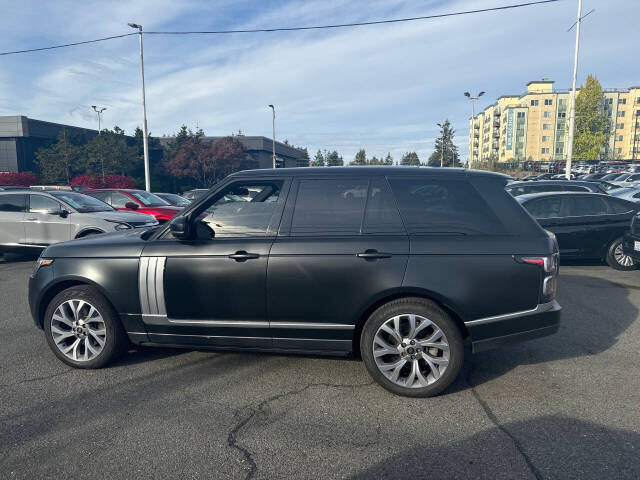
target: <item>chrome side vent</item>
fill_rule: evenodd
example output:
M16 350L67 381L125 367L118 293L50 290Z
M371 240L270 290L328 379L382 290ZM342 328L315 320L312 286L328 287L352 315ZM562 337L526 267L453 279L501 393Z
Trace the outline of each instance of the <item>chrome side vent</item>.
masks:
M139 288L141 311L143 315L166 316L165 300L163 286L166 257L141 257L139 267Z

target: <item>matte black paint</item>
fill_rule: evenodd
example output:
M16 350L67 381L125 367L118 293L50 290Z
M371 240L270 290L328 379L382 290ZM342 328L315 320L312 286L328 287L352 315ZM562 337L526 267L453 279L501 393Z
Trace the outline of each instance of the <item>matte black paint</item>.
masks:
M29 302L36 324L40 326L47 298L68 282L81 282L96 286L114 306L133 342L203 348L236 349L303 352L348 353L353 349L353 341L366 312L387 299L417 294L435 299L462 321L531 309L538 303L541 274L537 267L514 262L513 255L551 255L554 251L554 242L504 190L505 176L452 169L365 168L306 168L240 172L230 176L180 213L190 219L208 199L236 180L283 179L282 201L264 238L216 238L208 240L179 240L167 237L168 225L148 232L138 231L109 234L54 245L43 251L43 257L56 259L52 266L42 268L30 279ZM506 226L507 235L407 235L403 230L394 234L326 236L322 235L290 236L288 231L295 200L295 189L287 193L292 180L309 176L334 178L354 175L371 179L406 174L463 178L472 183ZM138 273L140 256L167 256L164 277L164 289L168 318L143 318L139 300ZM487 341L523 330L552 332L559 322L559 311L539 318L532 314L524 323L506 321L499 325L468 329L472 342ZM293 322L319 325L317 328L270 327L268 322ZM238 252L256 253L255 258L238 261L228 256ZM322 328L321 324L338 324L344 328ZM250 327L237 322L264 322ZM226 327L211 321L226 321ZM178 324L170 320L191 321Z

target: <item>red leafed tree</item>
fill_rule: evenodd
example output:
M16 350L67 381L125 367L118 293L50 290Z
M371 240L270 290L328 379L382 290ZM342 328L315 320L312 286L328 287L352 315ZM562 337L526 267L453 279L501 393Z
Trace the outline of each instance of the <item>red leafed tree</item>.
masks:
M134 180L129 177L118 175L104 175L104 182L101 174L81 174L73 178L70 183L71 186L86 186L92 188L129 188L133 189L136 188L136 184Z
M255 163L247 154L242 144L233 137L223 137L218 139L212 144L203 139L202 136L196 135L185 140L170 160L165 163L165 167L169 174L177 178L194 180L197 186L208 187L218 180L233 172L254 167Z
M41 182L39 176L33 173L29 172L0 172L0 185L15 186L27 186L36 185Z

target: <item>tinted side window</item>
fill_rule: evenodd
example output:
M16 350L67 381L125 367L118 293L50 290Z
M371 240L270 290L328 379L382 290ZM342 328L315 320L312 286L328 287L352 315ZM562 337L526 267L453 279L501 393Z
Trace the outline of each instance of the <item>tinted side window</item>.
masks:
M116 192L111 192L111 205L115 208L126 208L126 203L136 203L126 195Z
M365 213L363 233L404 233L404 228L397 208L393 196L385 179L372 179L370 184Z
M561 197L549 197L531 201L524 204L524 206L527 210L535 219L555 218L561 216Z
M567 216L583 216L604 215L608 213L607 205L605 203L600 197L580 196L574 196L576 197L567 198Z
M30 195L30 206L29 211L38 213L59 212L61 209L60 203L48 197L40 195Z
M110 192L93 192L89 195L100 200L106 203L111 204L111 196Z
M211 200L214 201L197 218L208 224L214 231L216 236L222 237L249 236L262 236L266 234L280 196L283 181L272 181L257 183L236 183L231 185Z
M626 202L619 199L611 198L607 198L606 202L609 208L609 213L614 214L620 214L627 213L633 210L633 206ZM640 193L634 195L634 198L640 198Z
M26 195L0 195L0 211L7 212L24 212L26 209Z
M300 181L292 220L291 233L296 234L316 233L325 234L360 234L368 188L368 181L361 179L349 179L309 179Z
M424 178L389 178L389 182L397 201L404 224L409 233L453 233L476 234L489 234L504 233L504 227L481 196L470 183L465 180L454 180Z

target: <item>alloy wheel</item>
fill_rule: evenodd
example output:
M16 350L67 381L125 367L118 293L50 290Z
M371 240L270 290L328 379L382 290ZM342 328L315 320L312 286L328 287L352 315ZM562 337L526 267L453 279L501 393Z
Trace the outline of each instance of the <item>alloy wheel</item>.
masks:
M401 314L393 317L384 322L378 329L374 337L372 348L376 366L385 377L397 385L407 388L418 388L425 387L434 383L442 376L448 367L450 356L449 344L444 333L434 322L423 316L412 314Z
M630 267L634 265L634 260L629 256L624 254L622 243L619 243L614 249L613 255L616 262L620 265L626 267Z
M72 299L64 302L56 308L51 319L51 333L54 343L65 356L73 361L84 362L91 360L98 356L104 348L107 336L105 322L99 311L92 305L84 300Z

